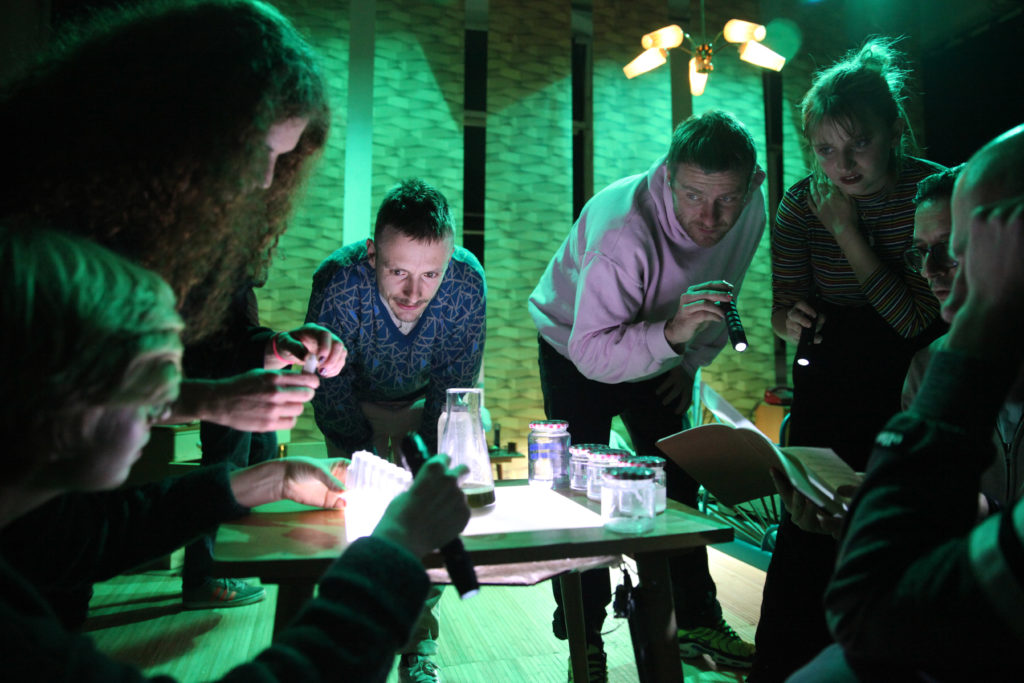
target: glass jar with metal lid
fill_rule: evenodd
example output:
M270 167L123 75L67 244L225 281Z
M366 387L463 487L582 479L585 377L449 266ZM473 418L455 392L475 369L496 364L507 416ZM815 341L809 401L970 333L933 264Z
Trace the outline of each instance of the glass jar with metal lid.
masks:
M631 466L615 466L604 470L601 494L601 510L603 525L609 530L625 534L639 534L652 530L654 526L654 471L650 468Z
M602 473L609 467L617 465L623 457L627 457L632 454L626 450L603 446L592 449L588 455L587 480L587 498L594 501L601 501Z
M570 444L570 488L574 490L587 491L587 471L589 460L589 455L592 450L596 448L606 448L606 446L599 444Z
M667 507L667 495L665 465L666 462L664 458L656 456L643 456L637 455L624 458L621 463L625 466L647 467L653 470L655 475L655 514L663 513Z
M528 438L528 479L530 485L548 488L565 488L569 483L569 453L570 435L568 431L568 422L561 420L537 420L529 423L530 431Z

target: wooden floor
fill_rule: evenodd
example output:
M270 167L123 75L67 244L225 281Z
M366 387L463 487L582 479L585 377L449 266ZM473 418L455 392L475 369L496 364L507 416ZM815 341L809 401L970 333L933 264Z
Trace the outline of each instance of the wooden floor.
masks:
M551 634L551 613L554 605L549 582L530 587L485 587L477 597L461 602L455 591L448 588L440 603L440 622L439 653L433 660L441 667L445 683L565 683L568 669L568 645ZM764 572L719 551L709 547L709 564L726 620L745 640L752 641L760 609ZM610 683L634 683L638 681L627 621L610 616L604 624ZM691 682L744 681L742 671L717 669L709 659L685 662L684 678ZM621 573L613 570L613 586L620 582ZM397 683L397 675L393 669L387 683Z
M181 612L179 575L173 570L119 577L106 584L97 584L88 630L101 650L120 660L136 664L150 674L171 674L183 681L208 680L251 658L269 642L276 587L268 586L268 602L239 608ZM562 683L567 679L568 645L551 634L551 615L554 605L549 581L530 587L484 587L478 596L462 602L450 587L441 600L439 652L435 659L447 683ZM709 548L709 563L727 621L745 639L752 642L759 613L764 572L713 548ZM610 683L634 683L638 681L627 621L609 616L604 625ZM717 669L709 659L685 663L684 676L688 682L744 681L743 672ZM613 587L621 582L621 572L613 570ZM393 669L387 683L397 683L397 674ZM224 648L224 641L234 638L239 641Z

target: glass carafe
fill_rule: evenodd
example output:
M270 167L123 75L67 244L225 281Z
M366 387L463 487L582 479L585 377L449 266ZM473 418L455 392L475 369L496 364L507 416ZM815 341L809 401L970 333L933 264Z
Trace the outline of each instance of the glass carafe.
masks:
M479 388L452 388L447 390L447 406L442 420L443 426L439 440L439 452L448 454L452 465L463 464L468 467L469 473L461 484L470 507L484 507L495 503L494 485L489 454L481 416L483 390Z

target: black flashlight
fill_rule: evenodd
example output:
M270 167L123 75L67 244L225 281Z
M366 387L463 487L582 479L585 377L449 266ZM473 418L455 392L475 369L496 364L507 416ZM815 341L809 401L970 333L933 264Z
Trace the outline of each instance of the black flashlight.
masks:
M439 549L444 559L449 575L461 598L466 599L479 593L479 584L474 565L461 540L457 536ZM420 436L415 432L409 432L401 441L400 450L414 478L429 456L429 452Z
M738 311L733 300L719 303L725 315L725 319L730 340L733 347L737 352L743 352L748 347L744 329L742 325Z
M809 353L814 340L817 316L811 322L810 326L802 328L798 344L795 361L799 365L805 367L810 365L810 360Z

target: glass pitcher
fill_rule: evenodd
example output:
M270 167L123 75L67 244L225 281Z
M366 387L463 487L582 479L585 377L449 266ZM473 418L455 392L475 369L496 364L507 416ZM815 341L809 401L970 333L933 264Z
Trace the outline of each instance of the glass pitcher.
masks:
M452 465L465 464L470 471L461 484L470 507L484 507L495 503L494 485L488 448L483 427L481 412L483 390L479 388L452 388L447 390L447 407L440 420L439 452L448 454Z

